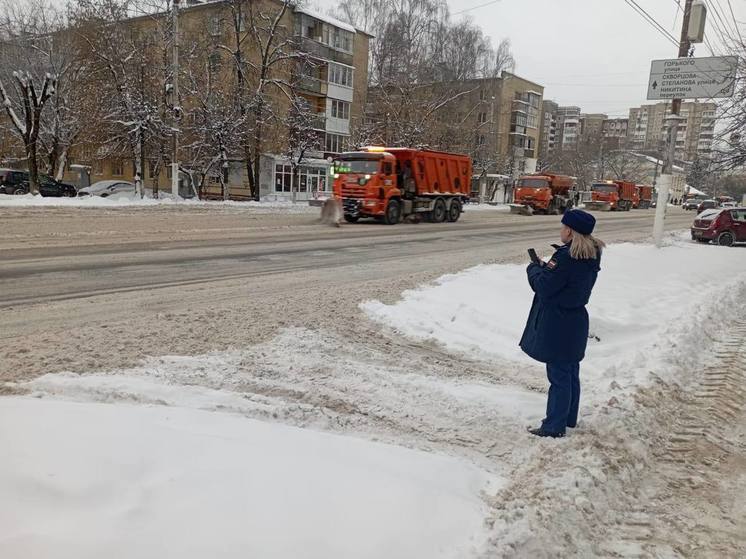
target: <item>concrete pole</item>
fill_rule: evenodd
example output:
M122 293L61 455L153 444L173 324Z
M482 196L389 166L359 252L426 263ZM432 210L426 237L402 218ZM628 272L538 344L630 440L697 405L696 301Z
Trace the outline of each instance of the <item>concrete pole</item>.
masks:
M178 199L179 193L179 164L178 160L179 134L179 124L181 109L179 105L179 92L178 79L180 66L179 65L179 38L178 15L180 0L173 0L173 8L172 12L173 24L173 71L172 84L173 106L172 141L172 175L171 188L173 197Z
M665 213L667 206L670 189L673 183L673 170L675 158L675 151L678 129L681 99L672 99L671 115L665 120L668 122L667 143L661 175L658 185L658 191L657 206L653 234L655 245L661 248L665 222ZM688 30L693 0L686 0L678 54L679 59L688 57L690 45L688 37Z

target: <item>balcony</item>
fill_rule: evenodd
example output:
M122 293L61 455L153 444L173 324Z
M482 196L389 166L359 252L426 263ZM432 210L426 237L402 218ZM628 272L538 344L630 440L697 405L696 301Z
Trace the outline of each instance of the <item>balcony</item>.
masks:
M327 82L317 78L309 76L300 76L298 82L297 87L300 91L320 96L327 96L328 86Z
M323 113L317 113L312 116L311 121L311 126L314 130L325 131L326 129L326 118L327 120L326 114L322 112Z
M333 61L353 67L353 54L342 52L315 40L305 37L296 36L295 41L298 46L298 50L320 59Z

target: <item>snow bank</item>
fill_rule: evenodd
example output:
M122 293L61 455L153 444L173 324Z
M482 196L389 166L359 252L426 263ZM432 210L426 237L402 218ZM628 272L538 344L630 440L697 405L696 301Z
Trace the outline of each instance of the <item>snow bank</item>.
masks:
M162 193L160 198L156 199L149 197L142 198L128 194L116 195L107 197L93 196L87 196L75 198L55 197L46 197L31 194L15 196L5 195L0 195L0 207L89 207L94 208L171 206L176 207L225 207L248 208L260 210L280 210L284 212L293 212L302 213L311 212L316 213L320 210L315 207L310 207L307 202L299 202L295 204L287 201L223 201L180 199L175 199L169 194Z
M506 204L500 204L494 205L492 204L482 203L480 204L467 204L463 207L465 212L482 211L510 212L510 206Z
M594 381L614 379L631 386L643 381L658 348L675 347L676 340L670 332L675 328L696 329L698 325L697 316L716 294L739 282L746 281L746 259L742 249L697 245L678 237L671 245L659 250L651 246L636 244L622 244L611 246L605 251L600 275L588 309L591 317L591 334L600 338L591 340L583 367L584 379ZM432 285L404 293L401 301L391 306L372 300L361 305L370 317L414 338L435 341L451 350L475 354L484 359L531 363L518 346L533 297L523 265L491 265L477 267L458 274L443 276Z
M17 397L0 398L0 447L6 450L0 463L0 556L6 559L34 557L85 558L177 557L182 558L270 557L277 559L381 558L424 559L468 556L483 544L485 507L479 493L491 481L482 471L459 460L367 441L251 420L232 415L176 408L68 402Z

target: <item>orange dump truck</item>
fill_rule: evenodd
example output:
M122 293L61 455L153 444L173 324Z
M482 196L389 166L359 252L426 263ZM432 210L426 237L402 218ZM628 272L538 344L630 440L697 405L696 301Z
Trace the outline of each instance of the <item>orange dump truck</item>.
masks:
M590 210L611 211L628 211L633 207L635 198L637 195L637 189L634 183L618 180L606 180L608 181L594 183L591 188L592 192L592 200L585 203L585 207Z
M548 214L559 214L572 207L572 199L571 192L575 187L576 182L574 177L545 173L544 174L528 175L519 178L514 189L514 201L511 205L511 212L529 215L536 212Z
M374 218L393 225L409 215L418 215L430 222L456 222L463 211L463 204L470 197L472 162L470 156L425 150L401 148L367 147L359 151L342 153L332 162L334 197L341 201L345 220L353 224L361 218Z
M636 185L637 192L636 203L633 207L636 209L646 209L650 208L652 204L653 188L652 186L644 185Z

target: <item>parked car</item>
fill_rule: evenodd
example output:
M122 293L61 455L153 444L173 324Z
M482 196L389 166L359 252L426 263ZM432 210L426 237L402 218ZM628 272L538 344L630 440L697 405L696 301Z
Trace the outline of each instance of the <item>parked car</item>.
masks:
M733 208L737 208L737 204L734 202L723 202L720 207L732 209Z
M713 241L720 245L729 246L741 242L746 242L746 207L731 209L713 209L707 210L697 216L691 228L692 239L699 242L708 243Z
M682 204L682 208L687 211L692 210L697 210L700 203L700 200L694 199L690 199L686 201Z
M697 208L697 213L700 214L705 210L710 209L714 209L718 207L718 203L716 200L708 199L709 200L704 200L700 202Z
M10 195L19 194L25 194L28 189L28 173L12 169L0 168L0 194L6 194Z
M74 185L58 181L46 175L39 174L39 194L46 197L74 197L78 194ZM21 195L29 193L29 173L26 171L12 171L13 181L11 188L5 187L5 193L10 194Z
M106 197L118 194L135 194L135 185L129 182L120 180L105 180L103 181L99 181L87 187L81 188L78 192L78 196L95 196Z

